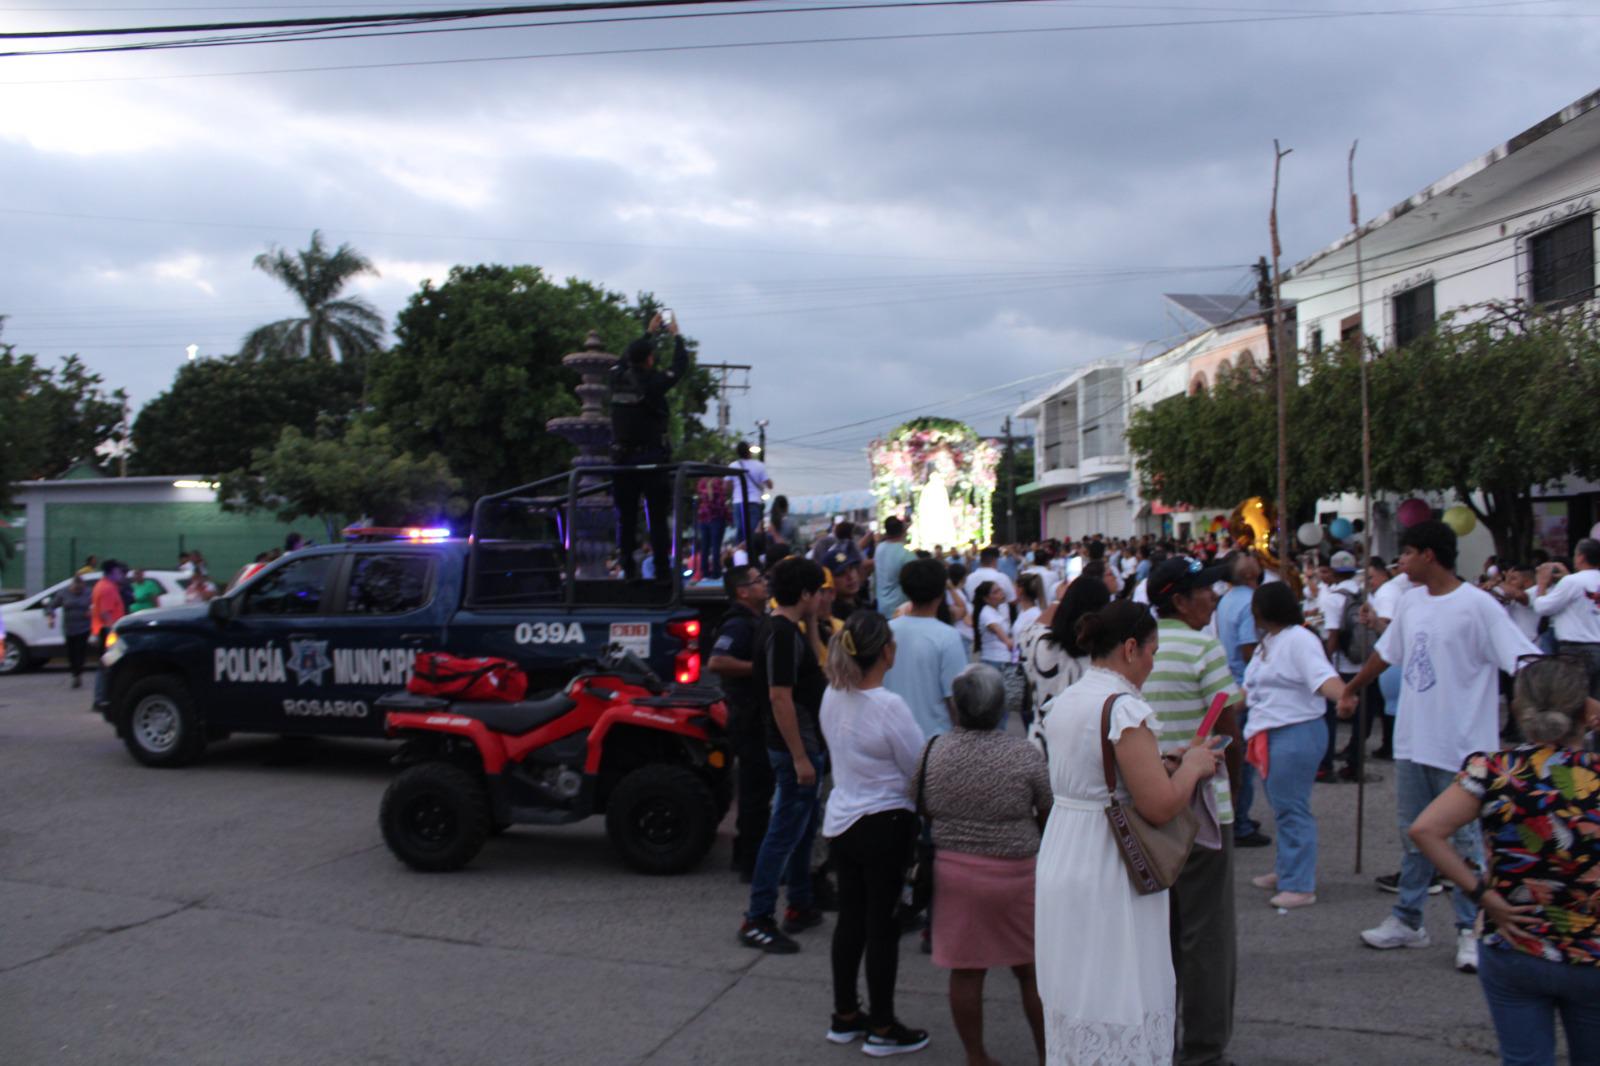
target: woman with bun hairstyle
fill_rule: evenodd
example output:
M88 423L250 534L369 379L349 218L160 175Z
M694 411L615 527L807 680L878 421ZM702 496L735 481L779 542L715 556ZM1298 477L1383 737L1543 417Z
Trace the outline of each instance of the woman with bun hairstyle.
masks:
M1221 751L1209 746L1191 748L1170 763L1162 759L1150 722L1155 712L1139 695L1151 672L1157 645L1156 622L1145 605L1121 600L1081 617L1076 642L1091 658L1083 677L1056 697L1043 726L1054 800L1037 863L1035 931L1037 983L1045 1014L1047 1063L1068 1066L1171 1066L1176 1018L1176 988L1169 936L1169 900L1166 891L1139 896L1129 878L1104 810L1108 802L1100 730L1105 701L1115 696L1106 737L1113 745L1118 797L1152 825L1164 825L1190 804L1196 786L1210 778L1222 764Z
M1318 767L1328 745L1325 721L1326 700L1337 700L1344 688L1317 636L1304 626L1300 603L1286 583L1272 581L1255 589L1250 604L1259 641L1244 673L1244 685L1250 708L1244 737L1252 753L1252 764L1267 766L1263 776L1264 789L1273 809L1278 837L1274 871L1253 877L1254 886L1276 892L1268 902L1286 910L1316 903L1317 825L1310 802Z
M854 612L832 634L825 669L830 685L821 702L820 724L830 755L833 783L821 832L831 843L831 860L837 879L838 912L832 943L834 1011L826 1039L843 1045L864 1036L866 1053L874 1058L921 1050L928 1044L928 1033L901 1025L894 1013L900 929L895 915L916 830L913 793L924 737L906 701L883 686L884 676L895 662L894 631L882 615L865 609ZM862 1012L856 980L864 957L870 1009Z
M1413 821L1408 833L1422 854L1482 908L1478 975L1501 1048L1503 1064L1555 1066L1555 1014L1559 1012L1572 1064L1600 1062L1600 922L1594 890L1600 871L1600 756L1585 749L1585 732L1600 724L1600 703L1589 697L1587 670L1582 658L1556 656L1524 659L1515 680L1513 708L1527 742L1513 749L1469 755L1456 780ZM1451 838L1477 822L1488 849L1487 870L1481 872L1461 858Z

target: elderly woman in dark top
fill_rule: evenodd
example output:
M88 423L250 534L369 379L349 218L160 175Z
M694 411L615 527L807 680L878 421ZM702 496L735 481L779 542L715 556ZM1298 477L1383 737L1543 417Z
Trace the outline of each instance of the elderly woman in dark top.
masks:
M931 741L925 751L924 813L930 821L936 850L932 912L933 962L951 970L949 997L954 1022L970 1066L986 1066L991 1062L983 1046L983 988L987 969L1008 966L1019 981L1024 1010L1042 1062L1045 1049L1043 1017L1034 974L1034 868L1043 824L1052 803L1047 764L1043 755L1023 738L995 730L1004 715L1005 686L998 671L981 663L965 668L952 683L957 728Z

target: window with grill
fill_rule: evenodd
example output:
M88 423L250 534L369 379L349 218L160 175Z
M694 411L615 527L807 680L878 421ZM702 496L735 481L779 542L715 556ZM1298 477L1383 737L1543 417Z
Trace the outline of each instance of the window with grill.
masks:
M1536 234L1529 242L1531 265L1531 297L1536 304L1563 304L1589 299L1593 294L1595 283L1595 270L1593 214L1586 214Z
M1435 320L1434 282L1429 281L1393 296L1392 305L1395 328L1395 347L1404 347L1432 330Z

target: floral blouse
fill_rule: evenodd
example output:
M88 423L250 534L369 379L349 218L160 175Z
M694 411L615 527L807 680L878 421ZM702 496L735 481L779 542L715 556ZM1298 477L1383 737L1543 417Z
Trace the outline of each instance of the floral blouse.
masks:
M1549 960L1585 965L1600 965L1600 755L1563 748L1527 745L1510 750L1469 756L1456 782L1481 802L1480 821L1490 848L1489 885L1514 905L1537 905L1539 922L1525 933L1507 933L1494 928L1485 914L1485 942L1526 952Z
M728 522L731 518L728 483L724 478L700 478L697 484L698 501L696 519L700 523Z

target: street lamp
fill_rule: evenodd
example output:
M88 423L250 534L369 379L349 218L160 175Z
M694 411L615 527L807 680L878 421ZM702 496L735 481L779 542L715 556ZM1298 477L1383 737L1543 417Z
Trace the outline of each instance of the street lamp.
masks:
M191 343L186 348L188 362L193 363L196 359L199 349L199 345Z
M762 420L757 420L755 424L758 430L758 444L753 450L754 454L765 456L765 443L766 429L769 424L769 420Z

